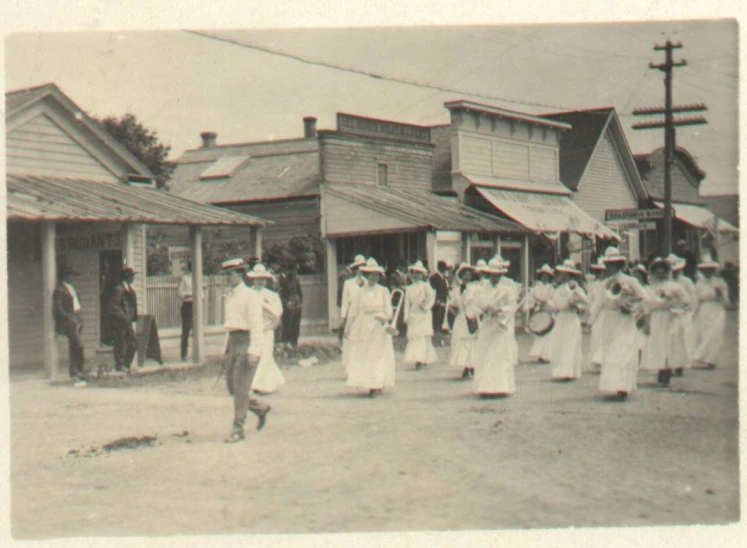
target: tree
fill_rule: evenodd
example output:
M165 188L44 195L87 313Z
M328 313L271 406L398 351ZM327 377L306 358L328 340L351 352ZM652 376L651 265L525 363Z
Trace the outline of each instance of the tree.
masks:
M156 178L156 185L158 189L167 187L166 183L170 178L175 167L174 163L167 160L171 147L161 143L156 132L145 127L133 114L128 113L119 118L112 116L97 120L108 133L119 142L152 171Z

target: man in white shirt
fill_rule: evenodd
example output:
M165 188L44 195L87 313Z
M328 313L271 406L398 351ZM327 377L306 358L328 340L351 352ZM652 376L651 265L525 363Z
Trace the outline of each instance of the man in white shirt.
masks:
M221 264L223 272L229 275L229 289L225 296L224 319L224 326L227 332L226 355L226 367L227 387L234 400L234 417L232 434L224 441L234 443L244 440L244 426L248 409L258 416L257 430L261 430L264 426L267 414L272 408L250 397L249 393L260 357L263 346L264 322L261 297L243 282L247 267L243 259L238 258L225 261Z
M182 330L181 339L181 361L187 361L188 346L190 333L193 327L193 300L192 281L191 264L187 263L182 268L182 274L177 288L178 294L182 302L181 309Z
M76 291L71 282L73 276L80 274L69 267L65 266L60 269L58 285L53 294L53 313L55 320L55 329L56 333L67 336L69 344L69 373L71 378L76 379L76 386L85 385L84 378L84 349L82 341L82 331L83 325L81 304Z

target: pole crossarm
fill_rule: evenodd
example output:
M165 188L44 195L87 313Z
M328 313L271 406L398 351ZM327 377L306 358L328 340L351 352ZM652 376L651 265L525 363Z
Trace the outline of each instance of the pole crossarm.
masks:
M708 110L706 104L695 104L693 105L673 106L671 110L672 113L699 112ZM649 107L645 108L640 108L632 110L632 114L636 116L657 115L661 115L666 114L666 109L661 107Z
M708 123L706 119L701 117L697 117L693 118L687 118L671 121L671 127L698 125L703 125ZM667 121L657 121L655 122L649 122L634 124L631 127L636 130L645 129L652 129L667 128Z

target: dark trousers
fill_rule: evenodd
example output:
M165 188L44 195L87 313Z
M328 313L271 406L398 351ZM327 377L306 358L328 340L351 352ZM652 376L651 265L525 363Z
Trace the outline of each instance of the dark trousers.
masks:
M298 341L300 334L301 315L302 313L301 307L289 307L284 310L282 328L282 341L290 344L294 347L298 346Z
M234 418L233 425L236 430L242 429L246 420L248 410L252 411L255 415L259 415L265 411L268 406L257 401L249 395L250 390L256 370L256 364L251 364L247 352L250 342L250 332L229 332L228 346L226 358L227 362L226 375L228 393L234 397Z
M113 351L115 363L115 370L129 369L137 350L137 339L131 323L123 323L120 321L113 321L111 324L111 331L113 343Z
M84 372L84 349L82 341L82 322L75 323L69 322L65 334L67 336L69 347L69 373L71 378L81 376Z
M442 329L444 318L446 311L445 305L440 303L435 303L432 309L432 324L434 334L440 333Z
M187 359L189 337L193 327L193 303L190 301L186 301L182 303L181 312L182 327L181 342L181 358L183 361Z

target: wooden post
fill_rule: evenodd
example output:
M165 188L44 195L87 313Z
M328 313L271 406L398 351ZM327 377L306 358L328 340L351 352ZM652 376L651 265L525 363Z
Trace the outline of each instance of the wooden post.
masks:
M254 231L254 255L262 262L262 246L263 226L258 226L253 229Z
M53 310L53 293L55 288L57 275L56 252L56 225L52 222L43 222L41 228L42 268L42 317L44 373L46 379L54 379L59 372L59 368Z
M200 226L190 226L189 231L192 262L193 309L193 347L192 358L194 363L200 363L203 357L204 339L204 327L205 323L204 316L203 274L202 234Z
M496 234L495 239L495 250L494 255L501 255L501 246L502 248L501 240L501 236Z
M525 290L529 291L530 275L530 238L529 234L525 234L524 239L522 252L522 282L525 286Z
M337 273L337 251L336 240L331 238L326 238L325 242L326 250L326 265L327 287L328 309L328 323L330 330L338 326L340 319L337 310L338 278Z
M437 235L435 230L429 230L426 234L426 258L428 265L428 270L432 273L436 271L437 267L436 255L437 241Z
M463 261L468 264L472 264L472 256L471 251L472 243L474 235L472 234L463 234L463 243L464 247L462 255Z

